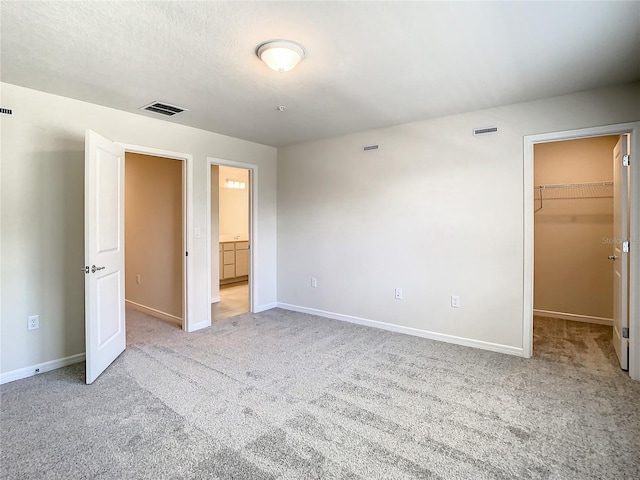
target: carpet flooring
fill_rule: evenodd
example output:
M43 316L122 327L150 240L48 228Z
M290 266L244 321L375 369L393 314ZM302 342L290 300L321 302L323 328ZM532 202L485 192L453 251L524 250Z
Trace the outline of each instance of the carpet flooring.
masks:
M563 363L585 368L591 372L597 372L609 375L615 375L619 373L620 365L613 346L613 330L611 326L544 317L534 316L534 356Z
M535 478L564 479L640 479L640 382L633 382L621 370L605 371L557 357L526 359L447 344L293 312L276 309L258 314L244 314L214 323L212 327L190 334L138 312L128 310L128 348L91 387L84 384L84 364L79 364L1 386L1 438L0 473L3 479L433 479L488 479Z

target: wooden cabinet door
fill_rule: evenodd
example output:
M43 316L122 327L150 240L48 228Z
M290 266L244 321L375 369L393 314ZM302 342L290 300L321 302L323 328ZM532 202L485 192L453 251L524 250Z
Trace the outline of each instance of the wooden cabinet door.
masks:
M235 255L236 276L247 276L249 272L249 261L248 250L236 250Z
M229 265L224 265L223 270L223 279L227 279L236 277L235 271L235 267L234 263Z
M221 250L219 253L219 277L220 279L224 279L224 275L223 266L224 266L223 253Z

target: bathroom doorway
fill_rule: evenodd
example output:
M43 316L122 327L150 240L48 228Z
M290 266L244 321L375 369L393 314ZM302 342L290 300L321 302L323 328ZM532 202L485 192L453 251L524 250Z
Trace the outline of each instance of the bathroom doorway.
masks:
M210 164L210 183L211 199L210 203L211 241L211 322L218 321L251 311L250 299L251 283L251 205L252 177L250 168L217 164Z

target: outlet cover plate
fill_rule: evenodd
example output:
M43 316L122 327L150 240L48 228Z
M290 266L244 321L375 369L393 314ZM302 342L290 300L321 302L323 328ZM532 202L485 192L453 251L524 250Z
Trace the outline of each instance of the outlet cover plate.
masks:
M40 316L37 315L33 316L29 316L28 319L28 330L32 330L39 329L39 317Z

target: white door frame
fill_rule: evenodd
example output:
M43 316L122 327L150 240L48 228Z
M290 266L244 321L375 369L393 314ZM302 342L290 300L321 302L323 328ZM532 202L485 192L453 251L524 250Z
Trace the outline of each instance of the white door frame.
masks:
M523 314L523 352L525 357L531 357L533 346L533 279L534 267L533 250L534 228L533 176L534 144L610 135L629 134L631 145L631 165L629 172L630 199L629 208L630 221L629 226L631 245L629 256L629 376L635 380L640 380L640 122L627 123L524 136L523 206L524 210L523 242L524 256L523 277L524 291Z
M258 235L258 191L257 187L258 183L258 165L222 159L211 157L207 157L207 234L208 244L207 255L208 275L207 288L209 301L208 316L209 323L211 326L211 304L213 300L211 296L212 276L212 250L213 241L211 232L212 228L211 215L211 196L212 192L211 177L211 166L215 165L246 169L249 170L250 206L249 257L249 312L255 312L255 306L257 286L256 275Z
M115 142L125 149L125 153L135 153L178 160L183 161L182 176L183 218L183 244L186 252L192 252L192 236L189 235L190 227L193 223L193 190L192 186L193 174L193 155L154 148ZM192 255L186 255L184 251L182 264L183 270L182 330L189 332L193 331L193 323L189 316L189 312L192 311L190 303L190 288L193 283L191 278L192 272Z

